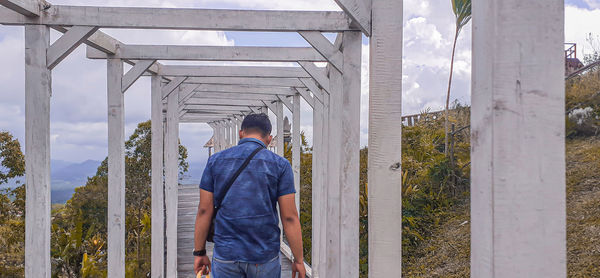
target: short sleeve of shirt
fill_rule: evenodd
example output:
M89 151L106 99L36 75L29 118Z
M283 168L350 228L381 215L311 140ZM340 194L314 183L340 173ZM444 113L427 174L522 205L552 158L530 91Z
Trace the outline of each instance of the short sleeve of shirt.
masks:
M209 160L204 170L199 187L204 190L208 191L209 192L214 192L214 181L211 168L212 168L212 164L210 160Z
M294 182L293 171L289 162L285 161L282 174L280 176L278 187L278 197L279 197L290 194L296 193L295 187L294 186Z

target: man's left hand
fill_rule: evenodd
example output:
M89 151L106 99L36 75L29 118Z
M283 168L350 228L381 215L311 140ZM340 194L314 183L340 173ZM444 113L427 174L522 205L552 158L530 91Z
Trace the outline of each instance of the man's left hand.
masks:
M197 275L200 271L202 276L210 273L211 269L211 264L210 259L206 256L195 256L194 265L194 270Z

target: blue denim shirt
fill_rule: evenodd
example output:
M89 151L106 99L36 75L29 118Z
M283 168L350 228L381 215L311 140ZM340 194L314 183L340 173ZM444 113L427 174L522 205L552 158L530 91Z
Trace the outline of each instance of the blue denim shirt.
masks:
M279 215L276 208L278 197L295 193L292 168L287 160L267 150L260 151L250 162L247 167L235 181L224 199L223 198L225 184L251 153L261 145L265 147L264 143L256 139L246 138L239 141L239 145L217 153L209 158L199 188L214 193L215 200L222 199L220 208L216 216L214 257L221 260L261 264L268 262L279 254L280 242Z

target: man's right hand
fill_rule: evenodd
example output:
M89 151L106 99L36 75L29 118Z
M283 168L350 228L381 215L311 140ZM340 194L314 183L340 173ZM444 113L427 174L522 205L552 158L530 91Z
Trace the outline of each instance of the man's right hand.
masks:
M305 268L304 263L303 261L294 261L292 265L292 278L305 278L306 276L306 272ZM296 273L298 274L296 277Z
M194 265L194 269L196 274L200 273L201 271L201 275L205 275L210 273L211 268L211 264L210 259L206 256L195 256Z

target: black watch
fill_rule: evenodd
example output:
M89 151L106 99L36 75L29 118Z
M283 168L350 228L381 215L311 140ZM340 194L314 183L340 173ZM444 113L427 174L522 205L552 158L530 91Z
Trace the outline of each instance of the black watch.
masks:
M193 250L193 255L196 256L206 256L206 249L202 249L204 250L194 251Z

